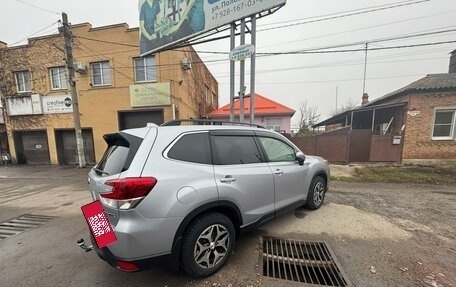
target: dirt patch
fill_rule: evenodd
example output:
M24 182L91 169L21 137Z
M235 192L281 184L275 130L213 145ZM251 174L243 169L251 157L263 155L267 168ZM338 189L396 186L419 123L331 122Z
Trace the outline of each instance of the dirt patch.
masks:
M382 274L382 286L433 286L434 282L438 286L456 286L456 275L453 270L456 265L456 198L456 187L452 185L437 185L339 182L334 181L327 196L327 202L351 206L356 209L378 216L394 226L389 232L395 232L399 229L409 235L409 239L392 241L387 239L390 235L359 242L362 247L351 244L353 237L343 236L350 246L349 251L339 247L339 251L361 256L370 256L369 262L379 270L376 274ZM372 275L345 261L347 269L353 272L355 283L368 286L377 286L367 281ZM362 221L358 219L364 213L356 212L349 212L355 218L352 222L358 226ZM367 225L365 232L369 234L375 234L376 224ZM363 264L369 264L361 259ZM356 226L350 229L357 230ZM342 258L351 258L347 256Z
M330 168L331 173L331 177L336 178L352 178L356 176L356 171L354 167L347 165L331 165Z
M361 210L351 206L332 203L323 205L319 211L305 211L305 225L302 219L289 216L281 218L267 226L267 230L272 233L282 234L303 232L302 233L318 235L324 233L346 238L370 240L371 239L404 240L410 239L412 235L398 226L387 221L384 217Z
M336 180L354 182L377 182L408 183L431 184L456 184L456 177L453 176L456 174L456 165L428 166L407 165L401 166L392 166L390 165L384 166L358 165L356 166L331 166L332 178Z

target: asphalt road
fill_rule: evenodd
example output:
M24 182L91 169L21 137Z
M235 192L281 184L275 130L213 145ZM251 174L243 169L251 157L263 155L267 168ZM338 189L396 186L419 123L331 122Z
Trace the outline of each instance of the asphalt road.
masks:
M373 184L333 183L324 206L317 211L298 210L263 226L258 230L241 237L236 243L235 249L226 266L212 277L200 280L193 280L181 272L175 273L163 267L130 274L118 271L99 259L94 252L84 253L75 243L80 238L87 238L87 226L79 207L91 201L87 188L87 169L68 167L44 166L7 167L1 166L0 171L0 223L26 213L58 217L48 223L0 241L0 286L304 286L289 281L273 279L263 276L259 259L259 236L269 235L292 239L325 241L330 245L353 286L434 286L456 286L454 267L456 263L456 203L456 188L445 186L410 186L402 184Z

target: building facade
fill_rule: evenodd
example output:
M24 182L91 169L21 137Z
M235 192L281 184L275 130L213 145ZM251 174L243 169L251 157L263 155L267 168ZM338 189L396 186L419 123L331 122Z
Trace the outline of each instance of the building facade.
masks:
M102 135L119 130L144 126L148 123L160 124L173 119L199 118L218 107L218 83L191 46L181 48L139 58L139 28L129 28L126 23L94 28L88 22L71 26L73 38L73 52L76 75L75 79L86 160L89 164L99 161L106 147ZM77 160L72 101L65 61L63 36L59 34L29 38L27 45L9 47L1 41L0 46L0 86L3 97L6 135L11 156L19 164L76 164Z
M339 126L340 128L314 136L293 140L307 152L323 156L333 162L396 162L413 163L456 160L456 73L443 73L441 74L430 74L402 88L352 110L336 115L317 124L313 127L330 126Z

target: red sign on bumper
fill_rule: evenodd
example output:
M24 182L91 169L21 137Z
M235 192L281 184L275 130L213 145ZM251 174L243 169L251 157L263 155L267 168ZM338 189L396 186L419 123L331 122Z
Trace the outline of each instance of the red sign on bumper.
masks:
M106 214L100 202L99 201L95 201L91 203L81 207L83 213L86 220L99 248L104 247L117 241L115 234L110 223L107 218Z

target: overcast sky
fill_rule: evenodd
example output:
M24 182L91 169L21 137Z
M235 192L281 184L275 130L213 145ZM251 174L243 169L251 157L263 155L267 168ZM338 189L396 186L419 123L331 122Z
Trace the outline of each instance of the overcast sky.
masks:
M416 4L304 24L299 23L362 11L375 9L390 4L417 2L421 1L391 0L288 0L286 5L274 14L258 20L257 49L258 53L297 51L352 43L363 43L385 38L455 29L451 32L368 44L370 48L379 48L451 41L456 41L456 0L431 0ZM363 89L364 51L357 52L286 55L259 57L257 61L257 92L265 96L297 110L302 102L317 106L323 121L336 107L336 89L338 106L349 100L360 103ZM79 0L75 1L49 0L2 0L0 11L0 40L11 45L25 44L27 38L56 32L61 11L66 12L72 24L90 22L95 27L126 22L132 27L138 27L138 1ZM428 74L448 72L449 53L456 48L456 43L408 48L368 51L366 90L371 100L402 87ZM194 46L204 60L227 59L225 61L206 64L219 82L220 106L229 103L229 63L227 55L203 53L207 51L229 52L229 41L223 40ZM339 49L363 49L362 44L329 50L333 51ZM272 27L285 26L291 24L297 25L262 31ZM246 79L247 93L250 87L248 74ZM296 125L298 118L294 116L292 126ZM240 87L237 79L236 88Z

